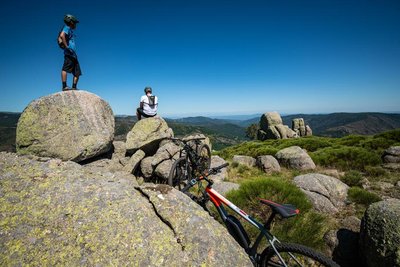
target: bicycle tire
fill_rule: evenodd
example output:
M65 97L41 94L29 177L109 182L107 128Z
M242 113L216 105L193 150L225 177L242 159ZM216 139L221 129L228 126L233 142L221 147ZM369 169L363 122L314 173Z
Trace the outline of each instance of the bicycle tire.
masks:
M197 153L198 153L200 160L200 170L199 170L201 173L209 169L211 165L211 152L210 147L206 144L202 144L198 149Z
M287 266L318 266L335 267L339 267L339 265L329 258L314 250L308 247L302 245L291 243L276 243L275 246L276 249L284 260ZM260 266L264 267L269 266L284 266L280 261L278 257L272 247L267 247L260 256L261 262ZM300 264L294 261L289 254L290 253L295 256L295 258L303 264Z
M190 164L189 160L186 160L186 157L181 157L175 161L172 166L168 177L168 184L173 187L177 188L179 190L183 189L183 188L187 183L187 181L191 179L191 175Z

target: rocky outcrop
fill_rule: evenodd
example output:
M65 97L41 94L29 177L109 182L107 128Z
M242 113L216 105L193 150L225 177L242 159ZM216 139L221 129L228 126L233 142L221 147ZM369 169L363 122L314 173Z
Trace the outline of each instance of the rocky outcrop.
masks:
M315 164L311 158L307 153L306 151L301 148L297 146L292 146L281 150L276 153L275 157L278 159L279 163L287 167L292 169L303 170L311 170L315 169L316 165Z
M237 163L240 164L250 167L255 167L256 165L256 159L253 158L249 156L238 155L234 155L232 161Z
M382 157L384 163L400 163L400 146L392 146L384 151L384 153Z
M0 153L0 226L0 245L1 249L0 262L5 266L31 265L36 266L56 265L69 266L103 266L114 265L153 266L252 266L246 254L228 233L226 229L211 217L199 206L182 193L165 185L149 185L140 188L132 174L105 171L93 165L82 166L70 161L22 156L6 153Z
M340 208L344 206L344 202L347 197L348 186L336 178L321 174L315 173L297 176L292 181L305 193L315 209L318 211L328 213L334 213L338 212Z
M312 130L310 126L306 125L303 118L296 118L292 120L292 128L286 125L283 125L282 119L278 112L267 112L261 116L259 124L260 128L257 133L257 140L278 139L283 139L300 137L307 136L312 136Z
M291 138L295 137L295 132L292 130L287 126L282 124L282 120L281 117L278 112L268 112L264 114L263 114L260 119L260 129L258 130L257 137L258 140L275 139L284 139Z
M114 135L114 116L111 108L108 103L96 95L85 91L68 91L57 93L34 100L27 106L21 115L18 122L16 134L16 149L19 154L30 154L45 157L50 157L79 162L91 158L109 151L111 148Z
M163 180L167 180L174 161L179 158L179 154L181 147L170 141L168 142L163 142L161 147L159 147L154 155L147 157L142 160L140 164L141 175L147 179L151 178L155 179L160 178Z
M388 200L377 202L370 205L365 212L362 220L360 232L360 240L361 254L364 255L366 265L371 267L384 266L400 266L400 199L388 199Z
M306 136L312 136L312 130L310 126L305 124L305 122L303 118L294 118L292 121L292 130L296 132L297 135L301 137Z
M256 160L257 164L258 167L262 169L265 173L270 174L280 172L281 170L279 163L273 156L269 155L261 155L263 156L258 156Z
M173 131L168 126L164 119L160 117L156 116L151 118L143 119L137 122L133 127L131 131L127 134L126 147L128 153L133 153L140 149L144 151L147 155L151 155L155 153L158 148L160 143L163 139L173 137Z

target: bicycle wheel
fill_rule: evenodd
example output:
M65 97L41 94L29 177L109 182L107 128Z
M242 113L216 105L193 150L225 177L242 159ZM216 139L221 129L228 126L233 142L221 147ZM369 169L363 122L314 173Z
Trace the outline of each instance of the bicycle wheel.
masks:
M173 187L177 188L179 190L183 189L183 188L191 178L190 162L184 157L180 158L174 162L171 168L168 179L168 184Z
M311 266L309 267L317 266L336 267L340 267L334 261L308 247L302 245L289 243L276 243L275 247L279 254L285 262L285 264L283 264L272 247L266 248L261 255L261 266L286 266L305 266Z
M204 172L204 171L209 169L211 164L211 152L209 146L206 144L201 144L197 152L199 156L199 162L200 164L199 169L200 173Z

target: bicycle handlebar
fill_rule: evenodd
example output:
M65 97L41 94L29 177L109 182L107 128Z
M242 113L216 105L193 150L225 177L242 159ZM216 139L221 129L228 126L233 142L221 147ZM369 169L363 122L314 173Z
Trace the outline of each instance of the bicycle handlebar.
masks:
M199 177L197 177L189 181L187 185L182 189L182 192L185 192L195 185L199 181L204 179L208 181L209 183L213 183L205 177L207 177L210 175L218 173L221 169L226 167L230 164L229 163L225 163L217 167L211 168L208 172L203 175Z
M194 138L188 139L184 139L169 137L171 138L166 138L166 139L174 141L179 141L185 143L192 141L199 140L203 140L207 139L204 137Z

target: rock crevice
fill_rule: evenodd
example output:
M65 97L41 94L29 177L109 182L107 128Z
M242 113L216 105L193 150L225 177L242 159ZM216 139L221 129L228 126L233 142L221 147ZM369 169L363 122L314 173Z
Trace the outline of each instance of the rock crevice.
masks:
M173 234L176 239L176 241L181 247L183 252L185 249L185 247L181 240L178 236L173 226L170 221L166 218L165 218L159 213L157 208L153 201L151 199L150 195L145 192L141 187L135 187L136 190L145 198L146 198L153 208L155 215L171 230Z

